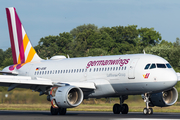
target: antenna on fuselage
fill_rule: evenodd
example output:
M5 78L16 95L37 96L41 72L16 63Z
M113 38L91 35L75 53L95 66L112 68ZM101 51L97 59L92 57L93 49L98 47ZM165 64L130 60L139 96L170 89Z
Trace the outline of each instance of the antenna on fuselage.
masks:
M67 53L68 60L70 58L68 54Z
M143 52L145 54L146 54L144 49Z

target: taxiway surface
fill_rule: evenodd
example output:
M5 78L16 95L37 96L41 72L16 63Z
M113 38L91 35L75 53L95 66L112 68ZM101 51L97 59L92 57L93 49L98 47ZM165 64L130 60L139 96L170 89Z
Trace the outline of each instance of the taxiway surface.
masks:
M144 120L161 119L180 119L180 113L155 113L152 115L144 115L141 113L135 112L130 112L130 113L125 115L119 114L114 114L111 112L90 112L76 111L68 111L67 114L62 116L58 115L51 115L49 111L0 111L0 120L58 120L56 119L61 120L124 120L122 119L131 120L140 120L138 119Z

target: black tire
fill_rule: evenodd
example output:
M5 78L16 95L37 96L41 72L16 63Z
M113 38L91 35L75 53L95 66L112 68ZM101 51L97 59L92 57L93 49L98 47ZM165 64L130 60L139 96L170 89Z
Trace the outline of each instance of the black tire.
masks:
M65 115L67 110L66 108L59 108L59 115Z
M57 115L58 113L58 109L57 108L53 108L52 105L50 111L52 115Z
M149 115L153 114L153 109L151 108L149 108L148 113Z
M143 109L143 114L146 115L148 114L148 109L146 108Z
M123 110L122 109L122 114L128 114L129 108L127 104L123 104L122 106Z
M120 114L121 110L121 106L118 104L114 104L113 109L113 113L116 114Z

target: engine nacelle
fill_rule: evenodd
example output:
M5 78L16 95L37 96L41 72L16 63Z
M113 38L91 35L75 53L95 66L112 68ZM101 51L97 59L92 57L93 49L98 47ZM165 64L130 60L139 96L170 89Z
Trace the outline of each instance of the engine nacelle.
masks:
M49 99L51 99L52 106L55 108L59 107L64 108L70 108L75 107L79 105L80 105L83 100L83 93L81 89L77 87L73 86L66 86L62 87L56 87L52 88L51 93L50 91L50 95L53 96Z
M176 89L176 88L173 87L173 88L167 91L164 91L159 93L155 93L150 95L150 104L148 105L153 106L164 107L173 105L177 100L178 98L178 93Z

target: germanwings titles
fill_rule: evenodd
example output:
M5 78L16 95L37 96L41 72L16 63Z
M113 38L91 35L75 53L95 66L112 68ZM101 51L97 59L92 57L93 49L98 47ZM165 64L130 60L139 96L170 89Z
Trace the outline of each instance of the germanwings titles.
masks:
M113 55L109 56L86 57L76 58L67 58L64 56L54 56L48 60L44 60L39 57L32 46L24 28L18 16L14 7L6 8L7 19L12 51L12 55L14 64L6 67L0 72L5 75L0 75L0 86L8 86L8 91L12 90L17 87L31 89L40 93L40 95L47 94L47 100L51 102L51 109L50 111L52 115L58 115L56 114L65 115L66 113L66 109L78 106L82 103L83 99L94 98L102 98L119 97L120 101L119 103L113 106L113 114L127 114L129 110L129 106L123 102L128 99L128 95L141 95L146 105L143 111L144 114L153 114L153 110L151 107L157 106L162 107L171 106L177 101L178 93L175 87L177 80L177 75L169 63L164 59L158 56L146 54Z

